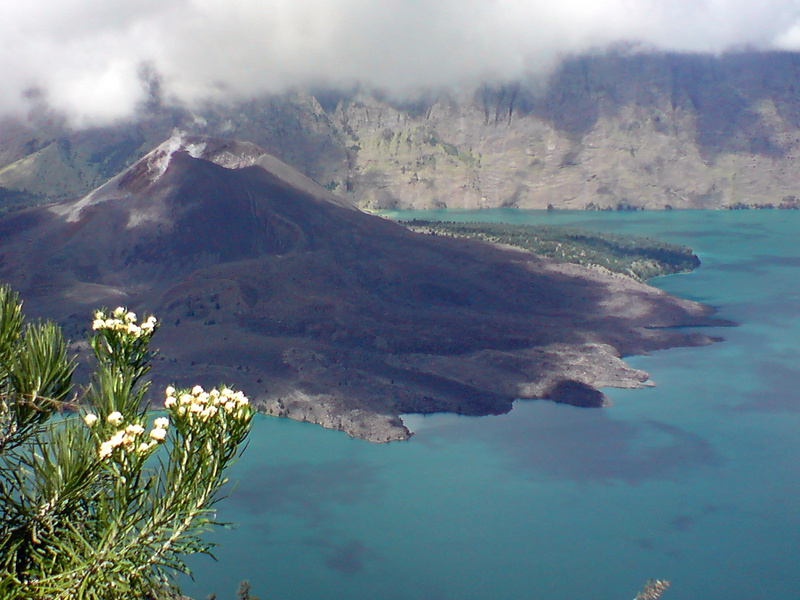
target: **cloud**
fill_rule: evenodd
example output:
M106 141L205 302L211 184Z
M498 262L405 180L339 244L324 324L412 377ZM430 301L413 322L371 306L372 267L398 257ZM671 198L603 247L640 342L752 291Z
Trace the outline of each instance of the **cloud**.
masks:
M433 85L471 85L485 78L509 78L548 70L560 56L625 40L667 50L715 52L742 47L800 49L800 7L795 0L577 0L292 0L73 0L28 0L5 7L0 27L0 50L4 57L0 71L4 84L0 90L0 111L25 110L24 90L41 89L50 104L78 121L107 121L130 114L147 93L140 76L143 63L161 76L164 95L183 102L280 90L303 84L351 85L359 82L402 93Z
M800 51L800 22L797 23L776 38L776 46L782 49L796 51Z

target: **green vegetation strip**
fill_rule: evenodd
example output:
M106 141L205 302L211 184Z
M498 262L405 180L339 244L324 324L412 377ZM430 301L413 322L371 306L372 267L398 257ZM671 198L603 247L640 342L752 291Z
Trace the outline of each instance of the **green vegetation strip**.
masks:
M401 223L413 231L425 234L477 239L488 242L513 246L545 257L586 266L602 267L612 272L623 274L640 281L645 281L658 276L691 271L700 265L700 261L690 248L643 237L636 236L590 232L573 228L497 223L429 221L416 219Z

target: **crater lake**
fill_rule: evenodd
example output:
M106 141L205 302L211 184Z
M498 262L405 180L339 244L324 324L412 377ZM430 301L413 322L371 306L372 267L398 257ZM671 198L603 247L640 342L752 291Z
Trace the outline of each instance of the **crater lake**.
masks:
M376 445L309 424L258 416L246 452L230 473L236 485L218 507L218 518L237 525L214 533L216 562L205 556L193 557L194 581L181 580L183 592L199 600L215 592L220 600L234 598L238 582L249 580L253 594L268 600L479 600L632 599L651 577L672 581L664 600L748 600L798 597L800 586L800 460L800 211L583 212L494 210L385 213L388 217L565 225L596 231L642 235L691 247L703 262L695 272L658 278L650 283L670 293L717 307L719 316L740 325L704 330L725 340L707 347L674 349L626 358L630 365L648 371L656 387L636 390L603 389L614 405L603 409L582 409L545 401L516 401L513 412L497 417L407 416L404 420L415 433L410 441Z

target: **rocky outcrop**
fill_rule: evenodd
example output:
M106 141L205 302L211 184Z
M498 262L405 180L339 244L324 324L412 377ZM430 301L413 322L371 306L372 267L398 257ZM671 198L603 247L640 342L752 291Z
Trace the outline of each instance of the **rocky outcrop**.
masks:
M590 385L579 381L567 379L562 379L552 388L548 391L548 398L558 403L567 404L583 408L598 408L602 407L607 403L603 393Z

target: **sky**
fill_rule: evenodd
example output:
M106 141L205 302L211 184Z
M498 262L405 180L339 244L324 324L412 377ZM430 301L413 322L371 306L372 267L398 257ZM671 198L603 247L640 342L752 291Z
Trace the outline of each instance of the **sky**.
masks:
M168 102L192 104L208 99L222 100L310 85L339 87L372 86L397 94L410 95L429 86L473 86L480 82L546 74L565 56L627 42L659 50L719 53L743 48L800 50L800 0L22 0L1 0L0 11L0 114L27 111L33 102L44 103L64 113L74 124L101 124L131 115L148 93L142 80L157 80Z

